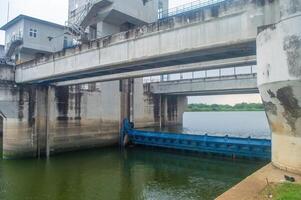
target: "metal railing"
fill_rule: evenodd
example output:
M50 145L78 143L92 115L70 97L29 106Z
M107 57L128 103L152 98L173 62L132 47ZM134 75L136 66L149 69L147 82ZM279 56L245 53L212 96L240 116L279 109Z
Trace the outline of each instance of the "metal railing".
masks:
M219 78L227 76L249 75L255 75L257 72L257 66L243 66L241 67L236 67L226 68L214 69L197 71L181 73L167 74L156 76L145 77L143 80L144 83L150 83L165 82L169 81L188 80L199 79L204 78L202 79L213 78Z
M13 35L10 39L10 40L6 45L5 53L6 57L11 57L15 49L16 48L22 44L23 42L23 34L21 33L20 33Z
M88 0L88 2L84 5L78 8L71 12L71 16L72 15L69 22L70 23L78 25L80 25L83 20L93 6L98 0Z
M82 27L82 23L84 19L88 14L92 8L94 4L98 2L100 0L88 0L87 3L79 8L76 9L71 12L71 16L69 20L65 22L66 31L76 36L81 36L85 34L85 27Z
M184 4L180 6L164 10L158 12L158 18L161 19L168 17L174 16L179 14L202 8L215 5L224 1L226 0L206 0L208 1L201 0L197 0L190 3Z

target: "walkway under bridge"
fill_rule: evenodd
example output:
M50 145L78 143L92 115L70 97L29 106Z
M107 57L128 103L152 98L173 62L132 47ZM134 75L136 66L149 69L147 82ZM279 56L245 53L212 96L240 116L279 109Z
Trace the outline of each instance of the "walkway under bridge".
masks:
M164 81L160 80L159 82L144 83L144 90L153 94L164 95L175 95L194 96L213 95L236 94L246 94L259 93L257 85L257 73L250 73L252 74L225 75L209 77L196 78L173 80Z

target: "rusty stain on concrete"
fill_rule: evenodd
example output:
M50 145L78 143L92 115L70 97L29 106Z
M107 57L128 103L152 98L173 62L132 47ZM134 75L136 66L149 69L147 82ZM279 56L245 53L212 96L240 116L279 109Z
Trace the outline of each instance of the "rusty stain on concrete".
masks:
M284 38L283 50L286 51L287 56L287 60L289 72L290 75L294 77L301 77L301 37L296 35L291 35L293 36L288 36Z
M270 89L268 90L267 91L267 92L271 98L275 98L276 96L274 92L273 93Z
M24 95L25 97L24 92L24 90L21 86L19 93L18 109L18 119L21 120L23 119L24 115L23 111L24 109Z
M284 108L283 116L287 121L287 122L290 126L293 132L295 132L297 135L296 130L296 122L301 116L301 108L298 103L298 101L295 97L293 91L293 90L290 86L286 86L288 87L285 87L278 89L277 94L277 98L280 102L280 103Z
M59 115L57 118L57 120L68 120L68 113L69 107L68 109L69 101L69 87L67 86L63 86L65 87L59 87L55 88L55 96L57 104L57 107Z
M272 122L269 120L271 129L273 133L276 133L281 134L285 133L285 128L282 122L277 120Z
M34 88L30 88L28 93L29 97L28 102L28 123L29 127L33 127L35 124L35 112L36 96L36 89Z
M274 115L277 115L277 106L273 103L269 101L270 102L263 101L263 104L265 108L266 112L270 113Z

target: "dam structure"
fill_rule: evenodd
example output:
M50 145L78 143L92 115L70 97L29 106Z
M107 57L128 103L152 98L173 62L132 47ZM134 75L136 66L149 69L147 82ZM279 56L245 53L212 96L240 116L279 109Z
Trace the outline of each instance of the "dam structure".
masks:
M264 104L272 134L272 163L276 166L292 172L301 173L301 129L301 83L300 48L301 28L301 0L224 0L174 14L157 15L161 13L169 13L165 1L132 1L141 12L136 12L131 4L127 5L122 1L114 0L89 1L89 5L81 5L79 0L70 1L69 16L65 31L77 39L76 43L57 52L38 54L34 60L21 60L13 69L14 79L11 83L10 94L5 96L13 100L4 100L0 105L0 110L3 116L3 155L8 158L28 156L48 156L57 152L118 144L123 119L127 118L135 124L135 128L153 126L181 124L187 101L186 95L200 94L251 93L260 92ZM177 81L168 86L166 82L143 84L143 77L165 74L246 66L257 65L258 73L244 76L220 77L212 81L205 80ZM7 108L12 108L14 115L8 115ZM21 59L22 55L14 58Z

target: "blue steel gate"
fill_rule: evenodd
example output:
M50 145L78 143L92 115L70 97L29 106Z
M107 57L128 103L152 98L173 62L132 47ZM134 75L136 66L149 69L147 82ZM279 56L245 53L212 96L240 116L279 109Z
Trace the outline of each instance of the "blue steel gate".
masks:
M123 143L126 135L128 136L129 142L135 144L139 145L150 146L173 149L185 150L197 152L220 154L232 156L237 156L250 158L271 159L271 141L267 139L255 139L250 137L246 138L242 138L225 136L210 136L206 134L204 135L178 134L180 133L167 133L139 130L133 128L133 124L128 121L129 120L124 120L123 125L121 132L122 132L121 142Z

